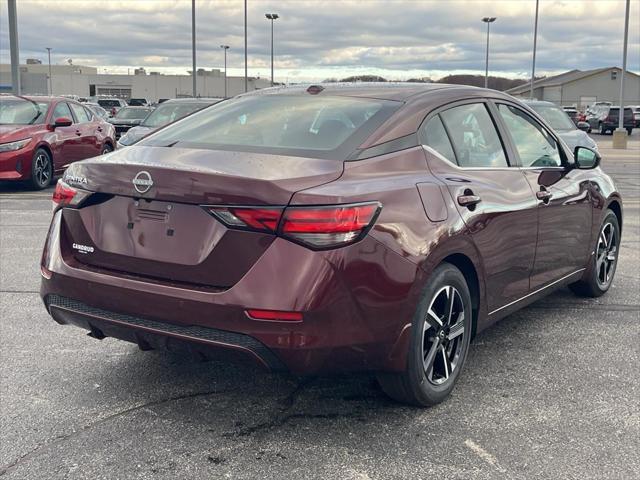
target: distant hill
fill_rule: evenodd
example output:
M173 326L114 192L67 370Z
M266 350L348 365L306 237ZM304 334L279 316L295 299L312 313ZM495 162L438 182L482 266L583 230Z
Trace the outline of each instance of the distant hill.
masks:
M484 75L449 75L438 80L436 83L453 84L467 85L480 87L484 87L484 82L485 78ZM528 83L528 80L518 79L511 79L503 77L499 77L489 76L488 81L488 87L496 90L503 91Z

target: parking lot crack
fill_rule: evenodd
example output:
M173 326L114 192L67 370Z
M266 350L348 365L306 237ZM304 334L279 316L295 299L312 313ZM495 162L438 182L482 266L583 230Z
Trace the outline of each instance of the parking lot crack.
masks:
M60 434L37 445L8 464L0 468L0 477L9 473L24 462L34 457L47 449L66 441L106 423L134 412L171 402L184 400L224 393L228 393L231 389L224 389L222 390L214 390L202 392L196 392L143 403L117 412L100 419L96 421L85 425L71 432Z

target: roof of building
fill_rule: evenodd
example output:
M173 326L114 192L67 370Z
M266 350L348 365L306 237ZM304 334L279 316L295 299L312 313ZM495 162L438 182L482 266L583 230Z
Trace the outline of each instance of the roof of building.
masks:
M557 75L536 80L533 85L536 88L558 86L562 85L604 72L612 70L622 71L619 67L605 67L603 68L582 71L576 69ZM524 93L530 89L530 83L527 83L507 90L506 93L515 94ZM626 71L626 74L637 76L634 72Z

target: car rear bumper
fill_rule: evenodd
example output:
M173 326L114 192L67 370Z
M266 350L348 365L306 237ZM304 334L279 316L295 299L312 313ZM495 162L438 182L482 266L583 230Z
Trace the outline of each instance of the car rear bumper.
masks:
M420 268L368 236L356 244L338 250L315 252L280 238L276 239L242 279L228 289L189 288L96 269L79 268L69 259L64 259L59 244L59 223L54 220L43 258L43 273L41 295L51 315L60 323L81 326L98 336L111 336L136 343L143 348L187 349L207 356L244 357L272 370L286 369L295 374L363 370L397 371L404 369L411 322L417 301L416 285L422 283ZM254 320L246 314L246 309L258 309L302 312L303 320L299 322Z
M4 152L0 153L0 180L25 180L30 178L32 150L28 148L10 152Z

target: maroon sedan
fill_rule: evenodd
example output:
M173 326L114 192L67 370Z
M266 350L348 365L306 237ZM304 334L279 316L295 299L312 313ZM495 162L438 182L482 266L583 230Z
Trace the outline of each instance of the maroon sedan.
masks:
M74 101L60 97L38 97L0 96L0 180L27 180L35 189L43 189L51 183L55 175L61 174L68 165L76 161L113 151L115 143L113 126L102 120L89 109Z
M384 390L393 398L416 405L432 405L445 399L460 376L472 336L501 318L566 284L581 295L602 296L612 284L620 243L623 203L611 179L599 167L599 153L580 146L573 153L536 113L507 94L472 87L437 85L335 85L272 89L239 96L185 118L108 157L71 165L53 195L56 207L42 259L42 298L55 321L88 329L92 338L114 337L137 343L141 349L161 348L190 351L199 355L249 358L269 369L285 369L297 374L358 370L375 371Z

